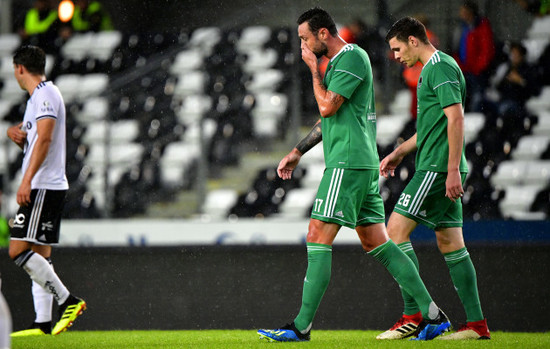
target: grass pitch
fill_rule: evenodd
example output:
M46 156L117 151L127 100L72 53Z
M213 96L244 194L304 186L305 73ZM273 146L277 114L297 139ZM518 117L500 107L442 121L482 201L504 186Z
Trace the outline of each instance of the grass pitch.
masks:
M66 348L91 349L127 349L164 348L168 349L177 348L255 348L270 349L283 347L320 348L340 348L344 349L357 348L420 348L424 349L439 348L550 348L550 332L540 333L526 333L492 332L492 339L488 341L439 341L419 342L403 340L399 341L378 341L374 338L380 331L312 331L312 338L310 342L292 343L271 343L259 340L255 330L203 330L201 331L69 331L56 336L20 337L12 339L12 349L22 349L26 348L41 349L62 349Z

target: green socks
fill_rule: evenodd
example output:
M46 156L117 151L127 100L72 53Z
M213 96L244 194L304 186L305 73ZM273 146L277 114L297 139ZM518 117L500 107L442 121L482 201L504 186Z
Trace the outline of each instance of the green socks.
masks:
M435 319L439 313L439 309L435 304L422 281L414 264L408 256L392 241L388 240L387 242L377 247L368 253L385 266L390 273L406 293L410 295L416 302L420 308L422 314L425 319Z
M308 265L303 287L302 304L300 311L294 322L297 329L305 333L310 329L314 317L323 296L328 286L331 276L332 250L333 246L315 243L307 243Z
M463 248L443 255L450 272L451 278L465 309L467 320L469 322L479 321L484 319L480 303L477 285L477 281L476 272L467 249Z
M404 302L404 315L412 315L418 313L420 310L413 297L409 294L400 286L401 291ZM414 250L410 241L407 241L396 245L410 258L414 265L417 271L419 271L419 262Z

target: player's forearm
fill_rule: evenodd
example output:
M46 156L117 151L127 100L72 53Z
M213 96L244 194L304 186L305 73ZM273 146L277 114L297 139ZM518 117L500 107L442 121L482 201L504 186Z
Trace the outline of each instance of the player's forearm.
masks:
M295 147L302 155L304 154L316 145L322 140L322 135L321 120L318 120L317 122L307 136L302 139Z
M412 152L417 150L417 143L416 145L417 139L417 135L416 132L413 136L404 142L393 151L400 157L404 157Z
M47 138L43 139L38 138L34 147L32 153L29 163L29 165L23 177L22 182L30 183L42 165L47 155L51 143L51 139Z
M338 104L338 101L335 100L335 94L327 90L322 81L321 74L317 71L312 71L313 85L314 94L319 110L321 117L325 117L324 118L333 116L337 111L341 104L342 103Z
M447 117L447 133L449 146L448 165L448 171L455 171L459 170L460 163L462 155L464 132L464 119L461 104L455 104L455 105L445 108L445 113Z

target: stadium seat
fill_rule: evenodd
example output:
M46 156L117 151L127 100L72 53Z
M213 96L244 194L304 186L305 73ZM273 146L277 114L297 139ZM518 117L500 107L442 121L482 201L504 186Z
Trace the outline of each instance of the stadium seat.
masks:
M93 98L86 99L81 110L74 115L78 122L85 126L91 123L103 120L107 115L109 111L109 102L106 97L91 97Z
M107 89L109 82L109 77L107 74L98 73L94 74L88 74L81 76L78 87L78 98L82 102L91 97L99 95Z
M114 50L121 44L122 40L122 33L117 31L101 31L93 35L92 41L92 45L88 49L88 56L99 61L104 62L112 58Z
M499 206L504 218L510 218L518 214L528 212L537 195L542 189L542 187L538 185L521 185L519 186L514 185L506 187L504 199L500 201Z
M286 218L293 218L297 219L306 217L310 214L309 210L315 198L317 192L317 188L299 188L288 191L284 200L279 207L280 214Z
M321 162L317 163L313 163L309 164L305 168L305 174L302 179L301 183L303 188L318 188L320 182L323 176L325 169L325 164Z
M7 99L0 99L0 123L2 119L3 120L6 115L11 111L12 107L13 106L11 101ZM6 130L0 129L3 130L0 134L3 136L6 134L5 131Z
M186 125L197 121L201 119L204 114L212 108L212 100L210 96L198 94L189 95L184 98L181 107L177 110L176 115L178 120L181 124Z
M404 89L397 92L393 101L390 105L389 108L391 114L398 115L406 116L410 117L411 94L409 90Z
M112 145L132 143L137 137L139 132L139 120L121 120L115 122L109 123L106 121L99 121L89 124L83 137L82 141L87 144L91 144L104 143L108 135L110 136L109 143Z
M73 61L79 62L88 56L90 48L94 45L94 33L90 32L86 33L77 33L71 36L67 41L61 48L61 52L64 58L69 59Z
M263 45L269 41L271 37L271 29L267 26L251 26L243 29L240 37L236 45L237 51L243 53L247 53L252 50L259 49L263 48Z
M80 76L76 74L65 74L57 77L55 81L55 85L59 88L65 102L66 103L70 103L75 102L77 98L79 93L79 87L82 81Z
M512 153L512 158L518 160L525 160L536 159L540 158L542 153L547 150L550 144L550 135L528 135L520 138L518 143L516 147Z
M283 72L279 70L273 69L268 69L259 71L253 73L251 80L245 84L247 91L252 93L269 92L275 92L283 80L284 76Z
M532 130L534 135L550 135L550 111L543 111L538 114L538 119L537 123L533 128Z
M247 53L247 58L242 67L244 71L248 73L252 73L265 70L271 68L276 64L278 57L277 51L273 49L269 48L267 49L256 49L252 50Z
M199 70L203 67L204 60L202 52L198 49L190 49L182 51L177 54L173 64L171 65L170 69L170 73L177 76L187 71Z
M238 194L235 190L229 189L220 189L216 190L212 190L207 193L203 207L203 213L209 216L213 219L221 219L226 218L228 214L230 209L236 204L238 198Z
M544 17L534 17L532 24L527 31L527 37L531 39L546 38L550 37L550 19L549 15Z
M312 164L323 164L324 167L324 157L323 146L321 142L320 144L319 144L312 148L301 158L300 163L302 166L306 166L306 167Z
M183 138L184 142L188 143L199 144L200 146L200 122L198 121L188 125L188 129L184 132ZM216 131L217 127L217 121L207 118L203 122L205 142L208 144L212 138Z
M498 166L497 172L491 176L490 180L493 185L497 187L504 187L523 184L527 171L529 161L523 161L517 160L515 161L505 161L501 162Z
M465 113L464 118L464 132L465 140L466 144L471 142L476 139L479 132L485 124L485 115L481 113Z
M24 100L28 95L26 91L22 90L15 78L10 78L12 79L7 79L3 81L3 87L0 93L0 100L7 100L12 102L12 106Z
M376 142L382 147L395 143L398 136L402 131L405 125L410 118L406 113L399 114L378 116L376 120L377 136Z
M190 71L183 74L179 75L177 83L174 89L174 98L182 98L191 95L198 94L202 94L206 83L207 77L205 73L201 71Z
M532 64L536 64L544 50L547 45L549 44L550 40L547 36L544 38L531 38L522 40L522 44L524 45L527 50L527 54L526 58L528 62Z
M13 52L20 46L21 42L20 35L13 33L5 33L0 35L0 57L8 57L12 58Z
M534 185L546 186L550 185L550 160L533 160L528 163L528 170L525 176L525 182L529 184Z
M532 97L526 102L526 106L529 111L534 114L537 115L542 112L548 112L550 109L550 86L544 86L540 94L537 96Z
M6 57L0 57L0 80L14 79L13 57L9 56L4 56Z
M214 27L204 27L194 30L192 33L188 43L188 47L192 48L196 48L200 49L204 57L210 56L212 54L214 46L220 41L222 37L222 33L220 28Z
M259 93L256 97L255 107L252 109L251 113L253 124L253 132L256 136L260 137L264 136L269 137L277 137L279 130L279 123L282 117L285 115L288 103L286 95L274 93Z

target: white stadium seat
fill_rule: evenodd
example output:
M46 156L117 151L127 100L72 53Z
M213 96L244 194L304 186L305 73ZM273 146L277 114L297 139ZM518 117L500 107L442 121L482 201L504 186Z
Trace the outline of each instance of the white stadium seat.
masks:
M203 213L215 219L222 219L226 217L230 209L234 206L237 201L238 197L238 193L234 190L230 189L220 189L214 190L208 192L206 196L203 208Z
M505 191L505 195L504 200L500 201L499 206L502 214L505 218L510 217L519 212L529 212L530 207L533 203L537 195L542 189L542 187L538 185L521 185L519 186L510 186L506 187Z
M550 111L543 111L539 113L538 114L538 119L537 123L533 128L532 130L534 135L550 135Z
M252 26L250 27L244 28L238 41L236 45L238 51L242 53L250 52L252 50L260 48L271 39L271 29L267 26Z
M464 132L465 140L466 144L475 140L479 132L483 127L485 123L485 118L484 114L480 113L465 113L464 118Z
M317 188L300 188L290 190L286 195L284 200L279 207L279 211L281 215L287 218L303 218L307 216L309 209L313 203L317 192Z
M245 84L247 91L252 93L267 92L275 91L283 80L284 76L283 72L279 70L273 69L267 69L265 70L261 70L256 72L252 75L252 79Z
M87 125L91 123L103 120L107 115L109 108L109 101L104 97L91 97L93 98L86 99L83 105L82 110L75 114L75 118L82 124Z
M501 162L495 174L493 174L490 180L494 186L504 187L512 185L519 185L523 183L525 179L527 172L528 165L529 161L523 161L518 160L514 161L505 161Z
M550 185L550 160L534 160L528 163L528 170L526 174L525 181L527 183L534 185L546 186Z
M411 100L412 96L409 90L404 89L397 92L395 97L392 103L390 104L389 109L391 114L395 114L399 115L408 116L410 117L410 110Z
M277 61L278 56L277 52L273 49L269 48L270 49L254 49L247 53L247 57L246 61L243 65L243 70L248 73L251 73L259 71L263 71L273 67Z
M115 49L119 46L122 40L122 33L117 31L100 31L94 35L92 44L89 48L88 55L92 58L97 59L104 62L111 58Z
M530 135L521 137L516 148L512 153L512 158L514 159L523 160L536 159L540 158L541 154L549 147L550 143L550 135Z
M408 114L400 113L402 114L386 115L378 116L376 121L377 131L377 137L376 142L381 146L386 146L395 143L398 135L399 135L410 118Z
M170 73L174 75L181 75L183 72L201 69L204 61L202 52L198 49L191 49L182 51L177 54L174 62L170 68Z
M8 57L12 58L13 52L21 45L21 40L19 35L14 33L6 33L0 35L0 57Z
M177 83L174 91L174 95L178 97L183 97L191 95L199 94L203 93L207 78L204 72L200 71L190 71L179 75Z

